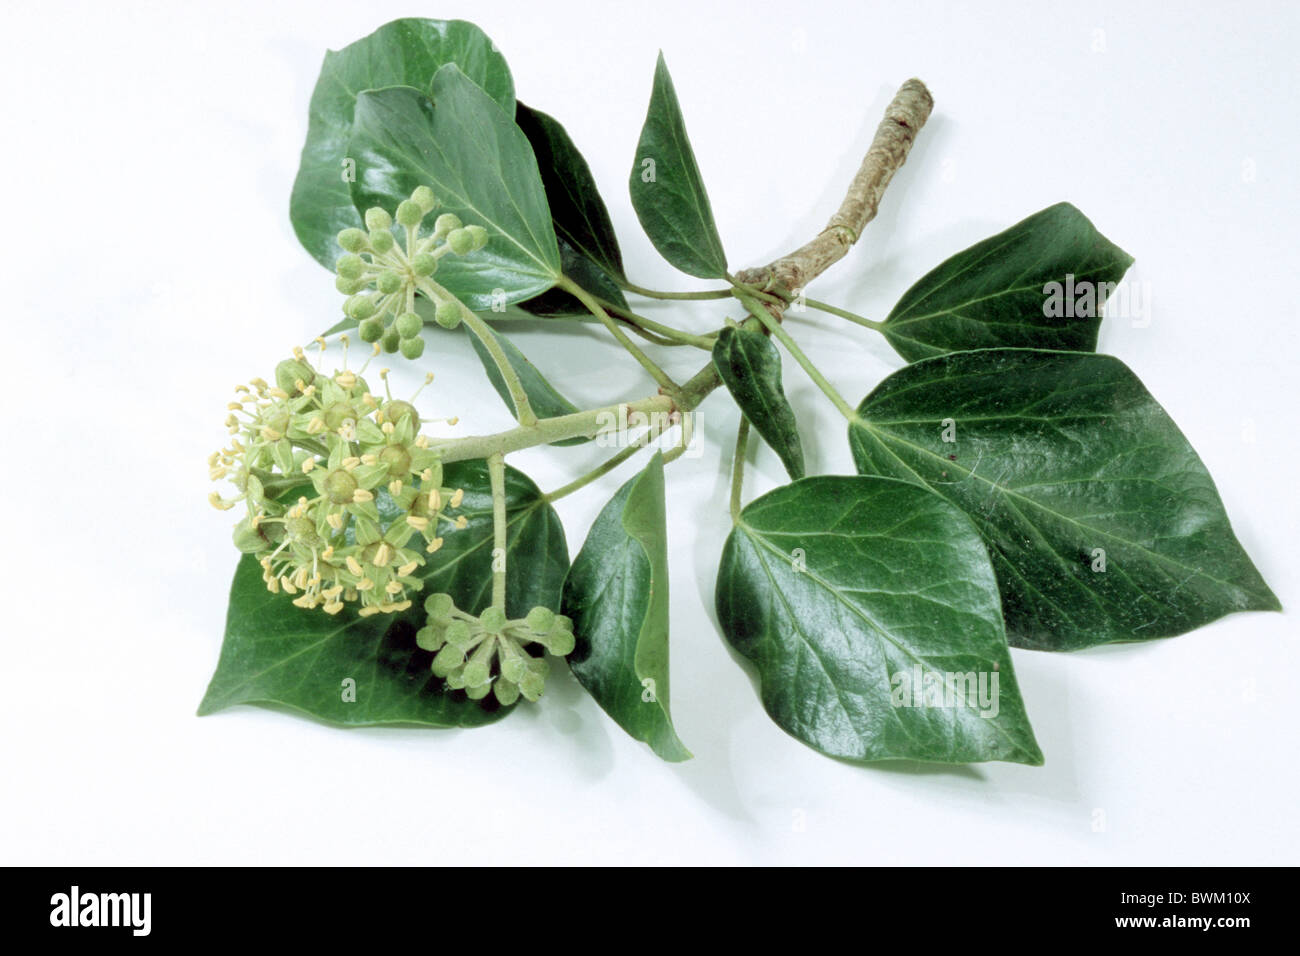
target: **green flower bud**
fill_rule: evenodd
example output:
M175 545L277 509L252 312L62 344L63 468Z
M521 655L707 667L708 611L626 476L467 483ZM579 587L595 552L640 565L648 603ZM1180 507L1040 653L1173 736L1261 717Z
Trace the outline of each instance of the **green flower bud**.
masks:
M437 593L428 596L424 603L425 610L431 620L441 621L449 621L451 614L454 609L454 599L447 593Z
M395 322L396 327L403 338L411 338L419 334L423 327L423 321L419 315L413 312L407 312L398 316Z
M475 685L469 684L467 678L467 683L465 689L466 696L472 700L480 700L486 697L492 688L492 683L488 681Z
M386 230L377 230L371 232L369 236L369 240L372 246L377 253L383 254L388 252L393 248L395 241L391 233Z
M512 657L503 657L501 665L501 673L505 681L517 685L527 674L526 658L517 654Z
M365 263L360 256L353 253L345 253L336 262L336 271L339 276L351 279L358 279L365 270Z
M424 339L417 337L410 338L401 338L399 342L399 349L404 358L411 360L418 359L423 353L425 346Z
M452 213L444 213L435 220L434 236L439 238L444 237L453 231L462 228L462 222L458 216Z
M556 616L553 611L543 606L538 606L529 611L525 619L525 624L532 633L538 636L543 636L549 633L555 621Z
M485 662L480 660L470 660L465 666L463 675L467 688L485 686L489 683L490 677L489 665Z
M491 633L500 633L507 623L507 617L504 611L497 607L489 607L483 611L480 617L480 622L484 629Z
M363 251L367 244L367 236L361 229L353 227L345 229L338 233L337 240L339 246L348 252L353 253Z
M342 276L337 276L335 282L336 289L342 293L349 296L359 292L366 287L366 282L362 279L348 279Z
M551 633L547 639L547 648L551 653L561 657L566 656L574 651L575 641L573 632L565 630L560 630Z
M390 270L384 272L379 275L376 281L376 286L379 292L390 295L398 291L402 286L402 279L397 273Z
M524 698L532 702L537 701L543 693L545 684L545 677L530 670L518 684L520 692Z
M430 187L422 185L414 190L411 196L411 200L419 206L422 212L426 214L430 212L436 207L437 203L436 197Z
M479 225L472 225L465 228L470 234L473 241L473 250L479 250L486 246L489 238L489 234L485 228Z
M366 226L372 233L378 231L388 231L392 225L392 218L388 212L380 207L371 207L364 213L364 219Z
M306 362L295 359L286 359L277 365L275 371L275 378L277 386L292 395L298 393L297 382L301 381L305 385L311 384L315 377L315 371Z
M424 215L424 211L418 203L412 200L405 200L398 204L396 212L396 221L404 227L413 227L418 226Z
M377 304L373 296L358 294L353 296L346 301L345 310L350 317L358 321L367 319L375 314L377 310Z
M431 665L432 672L437 676L446 678L450 676L454 670L458 669L464 661L464 653L455 644L449 643L438 651Z
M435 312L435 320L441 326L448 329L455 329L461 322L461 309L459 303L449 301L439 302Z
M411 267L414 273L418 276L425 277L433 275L437 270L438 263L436 257L428 253L418 253L411 261Z
M390 326L383 334L380 339L380 345L384 352L391 353L397 352L401 344L401 340L400 335L395 328Z
M498 680L491 685L494 693L498 701L504 706L510 706L517 702L520 695L518 685L507 680Z
M468 646L473 639L474 635L468 623L460 620L456 620L447 626L444 636L448 642L460 649Z
M461 689L465 687L465 682L461 671L458 669L446 676L447 686L453 689Z
M384 320L379 316L373 316L361 322L359 326L359 334L362 341L369 343L378 342L383 335L385 330Z
M439 651L445 645L445 640L440 629L431 625L420 629L416 634L416 644L423 650L433 652Z
M464 255L474 250L475 242L473 234L467 229L460 228L454 230L447 235L447 244L455 255Z

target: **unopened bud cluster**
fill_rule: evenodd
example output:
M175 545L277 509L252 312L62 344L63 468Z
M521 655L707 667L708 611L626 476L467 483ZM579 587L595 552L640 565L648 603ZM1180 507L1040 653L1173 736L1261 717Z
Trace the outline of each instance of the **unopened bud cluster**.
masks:
M424 601L429 623L417 633L417 642L422 649L435 653L431 668L435 675L446 679L449 686L463 690L472 699L481 699L491 693L504 705L514 704L521 697L535 702L543 692L549 664L545 656L534 656L525 646L532 644L562 658L572 652L575 644L571 620L544 607L535 607L523 619L509 620L501 608L490 607L477 617L458 610L449 594L433 594Z
M379 207L369 208L364 217L366 229L348 228L338 233L338 242L344 253L336 262L336 287L349 297L344 304L344 313L358 322L358 333L365 342L377 342L384 351L415 359L422 354L424 344L420 334L424 321L416 311L417 292L434 304L436 321L448 329L459 325L464 305L433 279L441 258L450 254L461 256L482 249L489 239L482 225L464 225L458 216L449 212L437 216L431 233L423 238L419 236L420 224L439 205L431 189L423 185L398 205L394 215ZM394 221L405 233L404 245L394 236Z
M412 605L406 592L423 587L416 571L443 545L442 530L466 526L464 517L453 519L444 512L460 507L463 491L442 487L442 460L419 430L421 420L411 401L375 398L360 372L343 369L329 376L312 367L300 349L277 366L273 385L259 378L238 387L226 421L231 444L209 457L210 478L232 483L234 495L211 494L212 504L225 511L244 501L247 512L234 531L236 546L259 559L268 591L294 595L294 605L337 613L349 602L359 603L361 615L404 610ZM381 371L387 393L387 369Z

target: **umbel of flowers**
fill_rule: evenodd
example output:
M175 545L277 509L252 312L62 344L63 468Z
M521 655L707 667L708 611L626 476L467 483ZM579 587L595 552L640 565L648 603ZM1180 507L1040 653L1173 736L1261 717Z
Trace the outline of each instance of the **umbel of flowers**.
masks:
M456 608L450 594L433 594L424 601L429 623L417 633L417 642L422 649L436 652L432 665L435 675L445 678L450 687L462 689L472 699L482 699L491 691L503 705L514 704L520 696L535 702L542 694L549 664L545 656L533 656L525 646L530 644L562 657L572 652L575 644L571 620L544 607L535 607L523 619L509 620L501 608L489 607L477 618Z
M227 421L231 444L209 457L210 477L231 483L233 494L212 493L210 501L223 510L244 502L247 511L233 532L238 549L259 558L268 590L292 595L295 606L336 614L349 602L357 602L362 615L405 610L412 605L407 592L422 588L416 571L443 545L443 533L464 526L467 519L446 514L460 506L463 491L443 487L441 461L419 429L422 422L411 401L376 398L360 372L347 369L345 336L343 368L328 376L310 366L301 349L277 366L274 386L259 378L237 388ZM388 394L387 369L380 371Z
M344 302L344 314L358 322L358 332L363 341L379 343L385 352L400 352L408 359L418 358L425 348L420 333L424 321L415 310L417 292L434 304L436 322L452 329L461 321L462 304L432 279L443 256L468 254L482 249L488 241L488 232L480 225L465 226L455 213L444 213L436 218L431 235L419 236L421 222L437 207L437 200L428 186L421 186L397 206L395 217L377 206L365 211L366 230L351 227L338 233L338 243L346 252L336 261L337 289L350 297ZM404 234L404 242L394 237L394 219Z

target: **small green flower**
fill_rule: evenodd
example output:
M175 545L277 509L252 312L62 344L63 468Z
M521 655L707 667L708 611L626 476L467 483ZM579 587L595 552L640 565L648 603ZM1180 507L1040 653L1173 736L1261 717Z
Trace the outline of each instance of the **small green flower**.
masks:
M417 294L433 304L439 324L451 329L460 323L462 303L433 279L443 255L466 255L484 248L490 236L481 225L466 225L452 212L437 216L431 233L421 238L420 226L438 205L432 190L422 185L397 206L395 216L376 206L366 211L364 218L366 229L350 228L338 233L338 243L346 251L336 262L336 288L348 297L343 306L346 316L357 321L360 337L367 342L378 342L385 351L413 359L422 355L424 344L418 338L421 322L415 312ZM396 240L393 229L405 232L405 243Z
M521 697L534 702L542 695L550 664L544 655L531 653L527 645L537 645L537 649L562 657L571 653L575 645L571 620L544 607L535 607L525 618L510 621L500 608L489 607L476 617L457 609L449 594L433 594L426 599L427 625L416 633L418 647L435 654L431 666L434 674L445 679L450 687L463 690L472 699L482 699L490 692L504 705L513 704Z
M237 548L258 558L268 590L294 595L294 605L337 613L349 602L360 604L360 615L406 610L412 604L406 593L424 586L416 572L443 543L442 531L465 526L465 519L448 517L447 510L459 508L464 492L442 486L442 460L419 431L421 420L411 401L375 398L360 372L347 370L345 335L343 369L329 376L311 367L301 349L277 366L274 387L261 379L239 386L226 423L232 436L230 445L209 457L210 478L232 482L236 493L226 498L214 491L209 500L222 511L244 501L247 511L233 532ZM387 392L387 371L380 371Z

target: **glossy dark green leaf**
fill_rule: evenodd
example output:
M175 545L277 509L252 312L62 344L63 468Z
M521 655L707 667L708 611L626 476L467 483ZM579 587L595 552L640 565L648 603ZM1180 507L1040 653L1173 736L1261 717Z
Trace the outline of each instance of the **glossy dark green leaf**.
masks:
M556 417L581 411L577 407L564 398L509 339L494 330L489 330L500 345L510 364L517 374L534 411L540 418ZM489 380L512 414L518 417L508 388L488 350L474 333L466 331L475 351L483 365ZM559 446L581 444L591 439L578 437L552 443Z
M401 614L360 617L348 608L335 617L294 607L287 596L267 593L258 564L249 556L242 559L236 571L220 660L198 713L208 714L236 704L255 704L289 708L332 723L350 725L412 724L438 727L477 726L498 719L504 711L490 701L472 702L460 691L450 691L430 671L433 655L416 647L415 633L424 623L421 595L440 592L452 593L458 606L479 614L491 601L493 535L490 478L482 460L447 465L443 481L466 492L459 513L469 518L467 528L446 532L444 546L419 573L426 584L411 609ZM506 488L509 529L507 560L509 613L520 618L536 604L557 609L568 564L567 547L559 518L527 476L507 468ZM355 680L355 701L345 700L343 680Z
M884 334L901 356L910 361L954 351L1002 347L1015 347L1084 351L1095 351L1103 304L1134 259L1104 237L1082 213L1069 203L1058 203L948 259L918 281L902 297L885 321Z
M311 99L308 133L290 203L291 221L300 240L313 257L331 269L341 253L335 238L341 229L363 225L350 193L349 178L354 172L345 162L354 158L348 152L357 95L360 91L406 85L427 94L434 74L445 64L454 63L510 115L514 108L513 82L506 62L481 29L463 20L398 19L340 50L327 52Z
M726 542L717 580L717 612L726 640L757 668L763 705L774 721L794 737L827 755L863 762L895 758L951 763L999 760L1040 765L1042 759L1019 694L1006 642L996 581L984 544L968 519L943 499L915 485L884 478L817 476L776 489L747 505Z
M628 303L619 285L599 266L590 259L576 251L572 245L562 237L557 236L561 259L561 266L564 274L602 301L606 308L613 307L627 309ZM545 318L579 318L592 321L593 315L582 302L569 292L559 288L552 288L540 295L520 304L519 307L534 316Z
M710 204L686 130L680 107L662 52L657 62L651 99L629 181L632 202L641 225L661 255L679 270L701 278L723 278L726 272L726 259L714 220Z
M490 233L487 248L465 256L445 256L440 260L436 280L476 311L531 298L551 287L560 275L561 261L547 201L531 146L510 116L453 64L439 69L432 82L432 100L406 86L365 92L358 96L349 153L357 162L357 179L352 185L353 201L360 210L375 204L392 210L419 185L431 186L440 203L438 213L454 212L467 224L480 224Z
M563 595L563 612L573 620L576 646L568 661L575 676L607 713L635 739L646 742L657 755L671 762L691 758L675 733L669 713L669 613L666 522L662 455L658 451L644 470L624 485L599 514L570 572Z
M888 475L927 485L971 516L989 546L999 580L1010 643L1024 647L1059 650L1177 635L1239 610L1279 609L1278 602L1236 539L1212 479L1190 444L1136 376L1116 358L1097 354L1006 349L956 353L912 364L887 378L861 404L849 435L859 472Z
M557 235L576 251L616 279L624 277L622 257L609 215L587 163L561 124L547 114L518 103L516 107L516 121L531 143L538 163Z
M802 478L805 472L803 450L795 416L783 391L781 359L778 351L766 336L734 327L721 329L712 351L712 360L722 380L751 424L779 456L792 479Z

